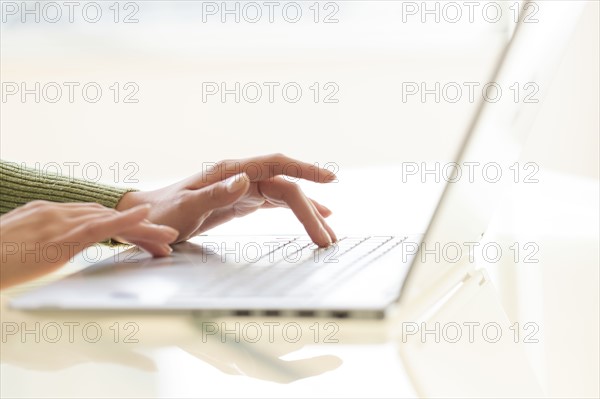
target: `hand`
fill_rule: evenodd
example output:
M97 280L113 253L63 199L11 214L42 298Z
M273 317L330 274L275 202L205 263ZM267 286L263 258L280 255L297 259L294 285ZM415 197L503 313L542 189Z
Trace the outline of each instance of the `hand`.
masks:
M335 234L324 219L332 213L329 209L304 195L298 185L283 178L282 174L321 183L327 183L336 180L335 174L327 170L278 154L240 160L228 160L217 163L211 170L199 173L172 185L153 191L130 192L125 194L117 206L117 210L126 210L141 204L152 204L148 219L154 223L168 225L179 231L177 242L183 241L237 217L245 216L261 208L289 207L302 224L313 242L322 247L337 241Z
M111 237L116 237L120 240L137 244L156 256L166 256L172 251L168 244L178 236L177 231L169 227L152 224L145 220L149 212L149 206L139 206L122 213L98 204L82 203L58 203L43 201L33 201L0 217L0 255L1 259L0 276L0 288L5 288L40 276L52 272L64 264L73 256L89 246Z

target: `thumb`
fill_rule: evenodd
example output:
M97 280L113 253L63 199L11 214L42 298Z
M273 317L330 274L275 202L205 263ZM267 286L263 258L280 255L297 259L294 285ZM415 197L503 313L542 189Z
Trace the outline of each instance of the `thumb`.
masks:
M250 186L250 180L246 173L241 173L230 177L222 181L217 182L198 190L195 190L194 196L203 209L210 210L223 207L232 204L245 194L248 190Z

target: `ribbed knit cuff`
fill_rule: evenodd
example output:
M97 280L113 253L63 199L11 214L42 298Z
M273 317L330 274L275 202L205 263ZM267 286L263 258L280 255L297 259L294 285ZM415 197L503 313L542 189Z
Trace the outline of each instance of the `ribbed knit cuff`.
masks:
M56 202L95 202L110 208L114 208L125 193L136 190L125 188L119 188L69 177L46 173L1 160L0 165L0 214L6 213L33 200L44 200Z

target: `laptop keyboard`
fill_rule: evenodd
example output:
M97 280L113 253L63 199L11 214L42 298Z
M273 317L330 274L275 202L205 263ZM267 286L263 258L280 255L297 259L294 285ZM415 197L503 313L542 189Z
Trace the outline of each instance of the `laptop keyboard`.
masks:
M270 241L269 251L264 251L257 256L255 250L252 255L242 256L232 253L231 248L227 249L206 246L207 257L218 261L206 264L204 277L178 292L173 299L177 301L201 297L301 297L312 296L324 291L330 286L340 284L363 270L370 264L403 242L408 237L384 236L369 236L367 237L344 237L328 248L319 248L306 237L294 237L276 238ZM248 247L240 242L241 254Z

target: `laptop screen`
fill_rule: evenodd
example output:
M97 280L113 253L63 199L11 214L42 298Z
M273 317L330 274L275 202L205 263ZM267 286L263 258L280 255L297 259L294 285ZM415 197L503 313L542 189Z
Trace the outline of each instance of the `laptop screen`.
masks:
M446 186L402 288L401 301L414 297L453 269L473 260L467 249L475 249L484 234L495 209L506 189L516 178L523 179L529 175L518 162L520 153L537 111L568 41L584 6L584 2L562 1L524 2L521 16L512 36L500 55L491 79L477 87L483 89L480 103L446 180ZM452 262L431 254L449 246L459 248L461 252L453 252Z

